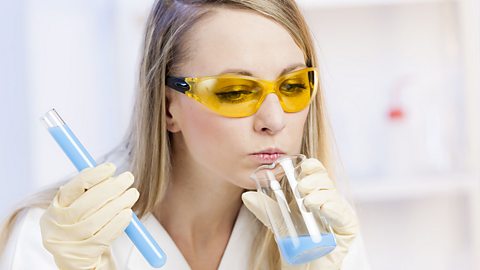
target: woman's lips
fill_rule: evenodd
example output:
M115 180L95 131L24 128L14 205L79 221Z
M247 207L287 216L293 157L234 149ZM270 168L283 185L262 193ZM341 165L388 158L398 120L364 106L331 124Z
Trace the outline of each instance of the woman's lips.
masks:
M250 155L257 163L266 164L270 164L272 163L284 154L283 152L274 152L270 153L264 152L260 152L258 153L254 153Z

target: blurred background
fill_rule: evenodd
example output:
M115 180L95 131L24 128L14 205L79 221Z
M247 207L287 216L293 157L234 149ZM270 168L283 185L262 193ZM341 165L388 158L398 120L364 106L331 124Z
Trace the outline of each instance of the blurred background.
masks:
M328 110L339 154L340 177L350 182L350 195L356 204L372 269L480 269L480 85L480 0L298 0L316 40ZM98 157L106 153L120 142L127 128L132 106L145 19L153 1L101 0L2 0L0 5L0 118L6 129L0 132L0 169L2 177L0 213L1 218L24 197L73 173L74 169L40 122L39 117L54 106L93 155Z

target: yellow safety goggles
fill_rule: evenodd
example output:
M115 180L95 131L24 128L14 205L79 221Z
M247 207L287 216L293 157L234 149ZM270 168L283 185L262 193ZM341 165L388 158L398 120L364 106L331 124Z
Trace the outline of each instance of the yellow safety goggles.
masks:
M211 110L223 116L230 117L246 117L252 115L257 111L268 94L272 93L276 94L284 111L289 113L298 112L307 107L312 99L315 95L317 87L317 69L309 67L286 74L280 77L275 81L267 81L248 76L229 74L195 78L166 76L166 85L174 90L185 94L203 104Z

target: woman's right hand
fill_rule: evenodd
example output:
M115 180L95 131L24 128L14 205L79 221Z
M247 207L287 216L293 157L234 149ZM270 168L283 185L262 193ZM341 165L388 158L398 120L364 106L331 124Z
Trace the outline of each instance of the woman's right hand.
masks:
M43 215L40 221L41 232L44 246L53 256L57 265L61 269L73 270L78 269L94 269L98 270L115 269L115 265L110 253L110 243L123 232L130 222L132 217L132 207L139 197L138 191L134 188L128 188L134 183L134 176L129 172L125 172L113 178L116 168L112 163L105 163L93 168L85 169L69 182L60 188L52 202Z

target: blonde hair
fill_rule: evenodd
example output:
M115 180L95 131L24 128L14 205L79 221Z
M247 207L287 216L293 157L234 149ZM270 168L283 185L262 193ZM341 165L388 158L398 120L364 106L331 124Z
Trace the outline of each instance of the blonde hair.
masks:
M134 209L140 217L153 210L162 201L169 182L171 170L171 156L170 137L166 127L166 115L165 78L167 74L173 73L175 69L185 58L187 54L184 44L189 44L184 39L186 33L193 25L211 12L211 8L218 7L246 9L260 14L280 24L288 31L304 54L306 65L316 67L317 61L312 37L305 21L294 0L156 0L149 16L145 35L143 56L140 69L139 88L127 140L130 169L138 180L135 184L141 195ZM312 102L305 126L301 150L306 156L318 158L328 169L330 168L328 135L322 92L318 89L316 99ZM262 226L252 252L252 269L261 269L267 263L268 269L280 269L280 256L271 232ZM18 213L22 209L18 209L6 222L6 229L2 230L2 238L0 242L4 244ZM54 194L51 190L48 198L29 203L24 207L37 206L46 207Z

